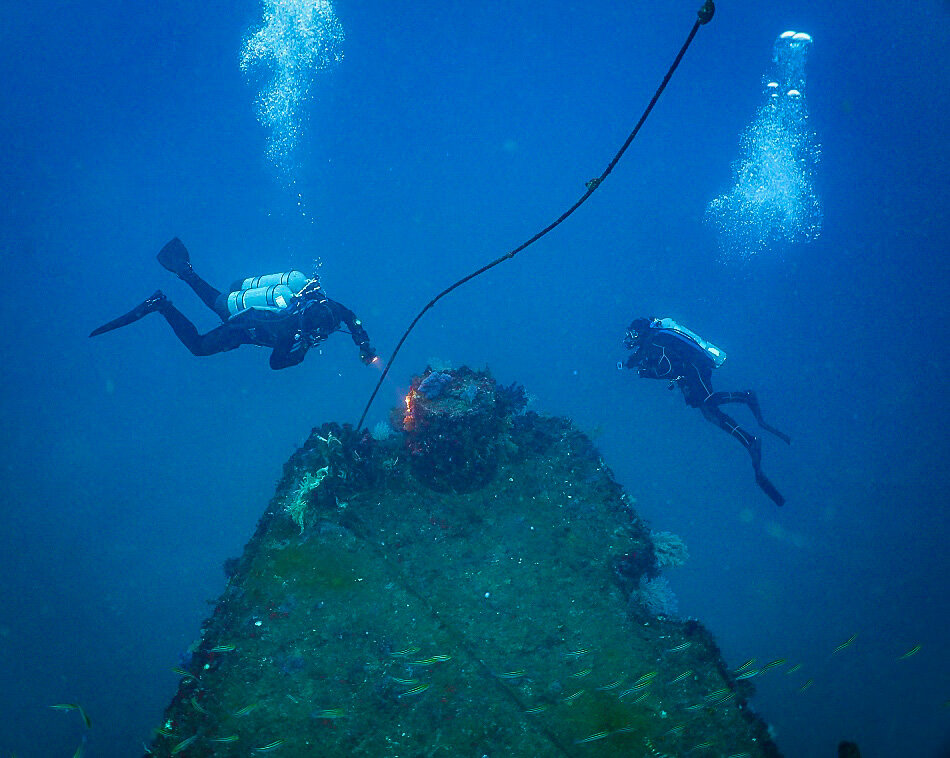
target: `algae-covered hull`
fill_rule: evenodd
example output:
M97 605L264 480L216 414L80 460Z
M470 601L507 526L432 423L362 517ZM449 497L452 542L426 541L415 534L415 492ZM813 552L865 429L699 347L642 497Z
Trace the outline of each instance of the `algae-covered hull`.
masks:
M523 412L523 392L498 386L486 375L463 370L427 373L413 381L404 411L393 420L399 430L383 440L329 423L318 429L286 465L284 477L243 556L229 565L230 581L218 603L150 749L154 755L215 756L503 756L778 755L762 724L742 707L751 685L731 679L708 632L699 624L658 617L630 597L642 578L658 573L650 534L588 439L563 420Z

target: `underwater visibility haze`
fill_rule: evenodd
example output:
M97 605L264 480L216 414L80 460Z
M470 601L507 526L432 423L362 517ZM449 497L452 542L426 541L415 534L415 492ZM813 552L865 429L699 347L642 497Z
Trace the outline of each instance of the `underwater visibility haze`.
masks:
M611 164L691 31L701 3L352 4L344 0L243 0L230 4L37 3L5 6L0 42L3 323L3 525L0 548L0 756L321 755L834 755L848 741L865 757L950 756L948 546L947 191L947 3L723 2L697 32L647 119L616 165ZM687 376L630 371L633 319L675 319L678 339L716 355L705 397L692 403ZM293 289L256 293L279 325L303 282L318 275L322 289L281 348L280 326L231 319L226 296L243 278L293 270ZM437 300L400 344L412 320L446 288L527 241L584 199L548 234ZM198 358L178 338L190 329L229 335ZM739 430L703 405L714 396ZM749 453L785 504L754 476ZM121 328L87 336L123 313Z

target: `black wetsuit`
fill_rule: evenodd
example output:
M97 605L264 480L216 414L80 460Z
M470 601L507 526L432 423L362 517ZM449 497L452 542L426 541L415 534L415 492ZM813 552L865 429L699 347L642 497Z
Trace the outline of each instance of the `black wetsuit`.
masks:
M764 422L755 393L750 390L735 392L713 392L711 378L714 364L702 349L668 329L662 328L654 321L648 328L640 329L633 345L634 351L624 363L625 368L636 369L641 378L661 379L669 382L669 388L679 387L688 406L699 409L705 418L737 439L750 453L758 485L779 506L786 501L761 471L761 442L757 437L739 426L735 420L721 410L719 406L728 403L743 403L749 407L759 425L789 443L790 437Z
M331 300L318 290L304 302L285 312L250 309L229 318L225 296L190 270L181 277L211 310L221 318L224 323L204 335L200 334L192 322L168 301L162 302L158 308L182 343L197 357L228 351L248 343L271 348L270 367L276 370L299 364L310 348L324 341L343 324L347 327L355 344L360 348L361 359L368 364L376 356L367 333L353 312L339 303Z

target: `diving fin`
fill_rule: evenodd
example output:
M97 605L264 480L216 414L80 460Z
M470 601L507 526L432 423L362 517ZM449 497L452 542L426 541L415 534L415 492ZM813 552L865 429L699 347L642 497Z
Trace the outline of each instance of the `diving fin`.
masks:
M748 390L744 392L745 400L759 425L761 427L779 438L787 444L790 444L791 440L789 436L764 421L755 391Z
M778 506L784 505L785 499L778 491L772 483L764 474L761 469L761 441L758 437L753 437L748 448L751 457L755 475L755 480L757 484L770 499Z
M188 251L178 237L175 237L165 245L157 255L158 262L167 270L181 278L193 272Z
M126 326L161 308L169 299L159 290L129 312L99 327L91 332L89 336L93 337Z
M785 503L785 498L779 493L777 489L765 475L761 471L757 471L755 476L757 484L763 491L776 505L782 507Z

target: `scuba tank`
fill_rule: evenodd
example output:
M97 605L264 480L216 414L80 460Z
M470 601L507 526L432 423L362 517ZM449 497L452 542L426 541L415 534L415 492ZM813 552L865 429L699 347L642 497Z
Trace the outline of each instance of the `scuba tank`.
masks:
M294 293L298 293L311 279L297 269L292 271L247 278L233 282L229 291L234 292L278 285L288 285Z
M651 323L651 328L662 330L676 337L702 352L713 364L715 368L719 368L727 358L726 353L719 348L670 318L656 319Z
M299 293L311 280L300 271L287 272L248 278L235 282L226 298L226 307L230 318L251 309L275 312L288 311Z

